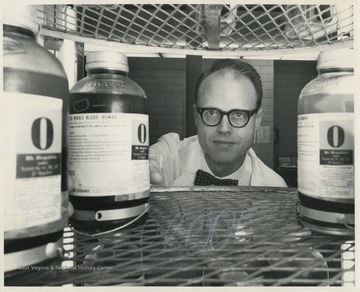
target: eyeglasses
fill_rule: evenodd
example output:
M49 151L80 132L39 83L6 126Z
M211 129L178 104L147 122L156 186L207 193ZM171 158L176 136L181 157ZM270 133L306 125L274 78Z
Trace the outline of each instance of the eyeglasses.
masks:
M252 115L258 112L258 108L250 111L249 110L233 109L226 112L221 110L217 108L204 108L198 107L195 103L195 106L202 119L203 123L208 126L216 126L220 124L224 115L226 115L231 126L236 128L240 128L245 127L248 123Z

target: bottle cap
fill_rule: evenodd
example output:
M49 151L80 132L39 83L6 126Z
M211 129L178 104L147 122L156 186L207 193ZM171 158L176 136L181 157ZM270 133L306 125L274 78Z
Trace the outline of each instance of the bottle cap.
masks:
M36 6L32 5L26 5L22 4L18 5L7 3L7 5L4 5L2 15L4 24L20 27L27 29L31 31L36 35L39 34L40 26L36 19L37 15Z
M338 49L326 51L324 51L319 54L317 66L317 70L325 69L330 68L354 68L354 64L355 60L354 59L355 55L354 54L354 50L349 48L345 48L347 49Z
M116 70L120 70L128 73L129 71L128 63L127 61L127 57L123 54L119 52L107 51L93 51L95 52L91 52L87 53L86 57L87 57L85 66L86 70L103 68Z

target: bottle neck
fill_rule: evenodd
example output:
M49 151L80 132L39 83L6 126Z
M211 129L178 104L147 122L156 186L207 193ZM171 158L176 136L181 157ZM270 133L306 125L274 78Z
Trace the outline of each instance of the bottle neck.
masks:
M36 38L36 36L34 32L28 29L21 27L5 24L3 24L3 29L4 33L12 33L17 34L31 38L35 40Z
M103 74L117 75L128 76L128 73L124 71L111 69L101 68L97 68L95 69L91 69L87 71L90 76L94 75Z
M319 74L326 74L347 75L352 75L354 73L354 69L352 68L325 68L323 69L319 69Z

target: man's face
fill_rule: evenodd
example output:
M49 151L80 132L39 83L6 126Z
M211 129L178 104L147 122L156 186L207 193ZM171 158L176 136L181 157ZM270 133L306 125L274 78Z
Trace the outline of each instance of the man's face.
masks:
M245 157L246 153L252 144L256 127L260 124L261 118L259 114L252 115L247 125L242 128L236 128L231 126L227 116L223 116L222 120L219 125L211 127L204 124L196 110L195 117L195 122L198 133L199 142L205 153L206 161L211 169L211 165L222 166L226 165L231 171L236 171L242 164ZM206 78L203 82L199 90L198 99L197 103L199 107L215 107L223 111L228 111L233 109L252 110L256 109L257 100L256 91L252 83L246 76L238 77L234 77L233 73L229 72L221 74L215 72Z

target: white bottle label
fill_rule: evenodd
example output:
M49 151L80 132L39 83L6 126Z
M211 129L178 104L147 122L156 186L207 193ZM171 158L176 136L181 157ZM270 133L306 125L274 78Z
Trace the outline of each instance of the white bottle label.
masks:
M333 198L354 199L354 168L353 163L354 153L354 130L353 113L320 113L318 114L304 114L298 116L298 188L301 193L314 197L327 198Z
M71 195L80 196L115 196L128 195L131 200L131 194L144 192L150 188L148 155L149 147L148 122L148 115L140 114L118 113L87 113L85 114L72 114L69 118L69 170L70 174L73 178L75 188Z
M57 98L18 93L3 92L0 101L0 110L1 122L0 126L1 146L1 176L4 200L4 223L5 231L17 230L53 222L61 219L61 160L62 100Z

